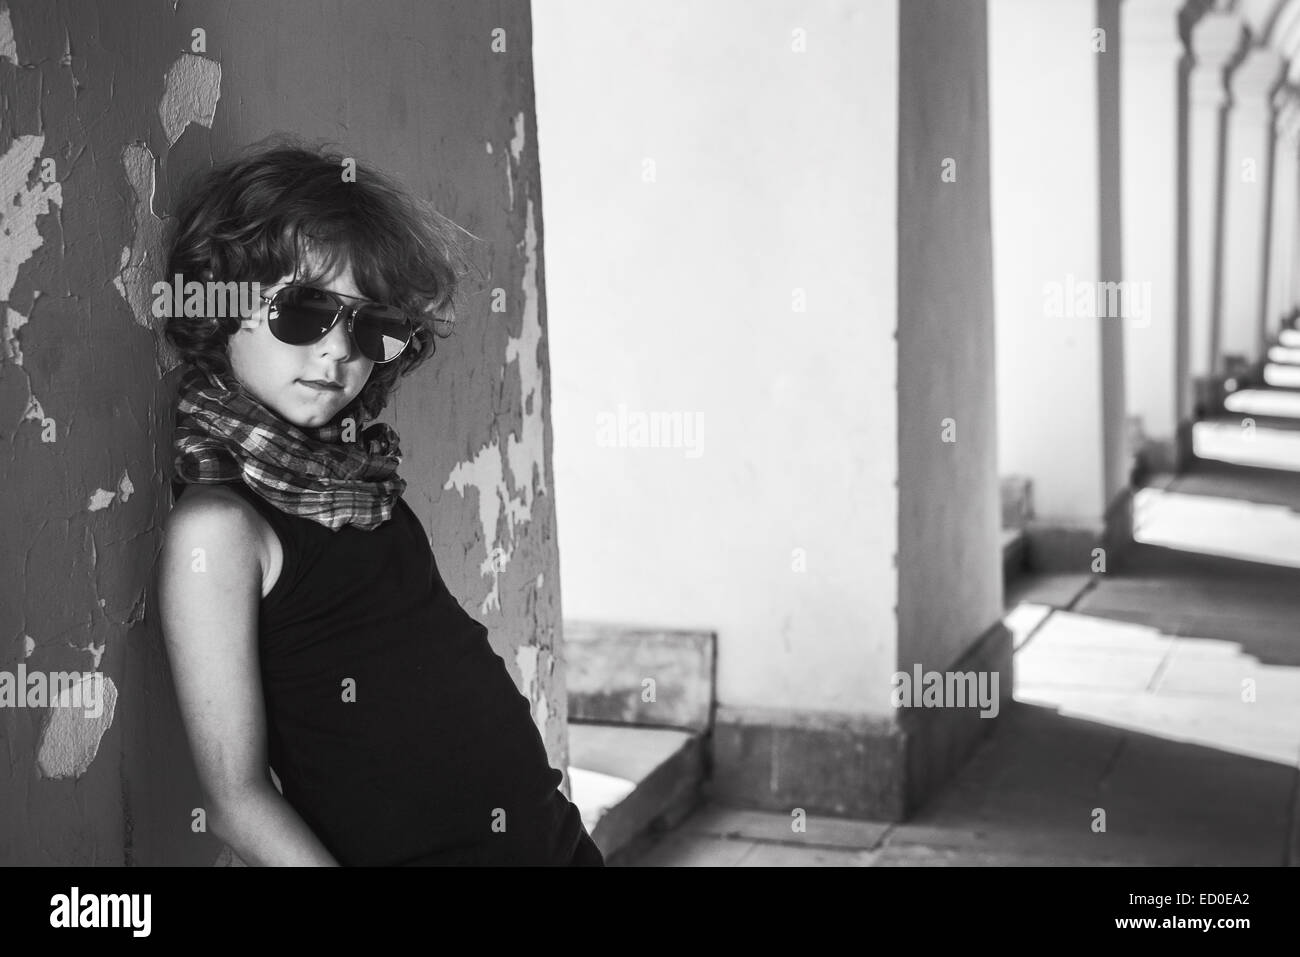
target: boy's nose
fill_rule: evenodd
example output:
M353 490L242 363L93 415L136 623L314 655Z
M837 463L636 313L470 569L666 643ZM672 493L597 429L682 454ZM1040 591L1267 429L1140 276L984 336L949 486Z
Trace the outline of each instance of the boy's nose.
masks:
M352 347L351 335L348 328L350 324L350 310L346 310L322 340L320 345L323 355L326 351L329 355L336 356L341 360L347 359L350 355Z

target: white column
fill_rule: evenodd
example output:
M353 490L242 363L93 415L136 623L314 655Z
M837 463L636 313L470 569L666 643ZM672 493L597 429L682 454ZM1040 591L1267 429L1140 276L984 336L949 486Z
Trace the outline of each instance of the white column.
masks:
M1291 232L1291 249L1288 261L1289 273L1285 298L1287 304L1283 311L1284 313L1300 307L1300 210L1296 210ZM1293 147L1292 160L1296 165L1297 178L1292 185L1298 202L1300 202L1300 155L1296 151L1297 147ZM1291 134L1300 144L1300 102L1295 110L1297 114L1293 122L1298 131ZM1296 94L1300 99L1300 89Z
M1300 307L1300 210L1296 210L1290 232L1290 250L1287 263L1288 273L1285 283L1283 314ZM1290 140L1295 141L1291 147L1291 162L1295 164L1295 172L1291 186L1295 194L1296 202L1300 202L1300 151L1300 115L1300 87L1294 87L1296 102L1292 108L1294 112L1292 119Z
M1180 61L1185 53L1178 31L1178 16L1184 0L1127 0L1122 9L1121 80L1122 226L1123 276L1136 308L1123 325L1127 410L1144 436L1147 454L1158 454L1158 467L1171 468L1178 422L1177 342L1179 307L1178 247L1179 183L1173 172L1179 168Z
M1102 208L1118 206L1108 189L1119 191L1119 158L1113 154L1119 131L1118 104L1099 97L1099 79L1115 80L1119 43L1112 30L1104 53L1095 47L1098 4L1093 0L995 0L989 4L993 224L997 362L999 473L1030 477L1038 520L1043 526L1094 531L1104 522L1116 490L1113 449L1123 435L1122 320L1100 287L1121 277L1105 274L1111 263L1118 273L1119 209L1103 222Z
M1294 306L1293 285L1295 281L1296 231L1298 220L1296 205L1300 200L1300 163L1296 154L1300 146L1300 87L1285 85L1278 88L1274 98L1276 112L1273 187L1268 299L1265 321L1265 337L1270 338L1276 334L1283 320Z
M1222 257L1219 355L1223 358L1239 357L1249 364L1261 357L1263 348L1264 300L1272 160L1273 94L1285 66L1277 51L1255 46L1233 72L1230 79L1232 98L1227 121L1227 157L1224 172L1224 231Z
M1224 68L1242 43L1244 34L1241 22L1232 14L1210 13L1198 21L1191 34L1193 64L1188 80L1187 164L1188 270L1185 277L1188 314L1187 345L1188 367L1192 390L1218 367L1215 331L1216 298L1218 294L1219 223L1223 114L1227 98L1224 80Z

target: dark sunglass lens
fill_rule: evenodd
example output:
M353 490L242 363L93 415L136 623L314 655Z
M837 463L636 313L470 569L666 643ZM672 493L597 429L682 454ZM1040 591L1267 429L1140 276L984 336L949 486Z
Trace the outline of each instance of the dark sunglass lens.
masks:
M412 335L412 326L406 315L399 310L391 307L366 305L358 311L354 320L353 331L358 347L364 355L377 362L386 362L395 359L407 345Z
M271 331L281 340L289 344L306 344L318 340L330 327L339 307L337 301L323 291L307 287L287 287L275 297L270 322Z

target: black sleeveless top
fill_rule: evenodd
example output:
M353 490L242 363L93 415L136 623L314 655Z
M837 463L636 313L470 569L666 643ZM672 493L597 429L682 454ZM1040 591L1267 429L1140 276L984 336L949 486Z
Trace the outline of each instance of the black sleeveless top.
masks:
M578 809L558 789L563 777L551 764L527 702L489 642L487 628L464 611L441 580L424 527L402 498L388 521L369 531L346 525L337 531L277 509L240 480L224 484L256 507L278 535L285 555L279 578L259 607L259 652L266 716L269 761L282 786L283 795L342 865L567 864L588 840ZM175 498L188 486L173 480Z

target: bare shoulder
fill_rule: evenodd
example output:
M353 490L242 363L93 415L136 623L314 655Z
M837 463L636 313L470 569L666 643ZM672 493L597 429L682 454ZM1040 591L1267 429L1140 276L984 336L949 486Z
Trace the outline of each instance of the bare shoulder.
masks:
M278 536L258 511L237 493L221 485L192 485L185 493L167 517L164 532L164 547L180 544L182 540L192 546L197 542L207 541L220 550L235 553L240 561L255 562L262 580L261 595L265 596L274 585L282 563L282 551Z
M258 528L266 523L248 503L230 489L216 485L196 485L187 489L184 495L167 516L165 531L170 537L180 530L190 533L216 533L225 545L238 545L242 539L256 540Z

